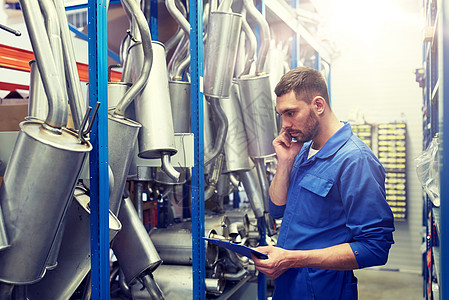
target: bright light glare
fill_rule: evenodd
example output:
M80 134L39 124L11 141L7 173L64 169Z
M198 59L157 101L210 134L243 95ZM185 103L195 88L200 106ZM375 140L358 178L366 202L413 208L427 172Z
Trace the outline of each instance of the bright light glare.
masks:
M355 34L359 33L365 36L369 36L375 33L377 28L386 21L397 20L400 18L402 13L395 4L396 1L390 0L339 0L337 1L328 1L329 4L327 12L327 23L331 34L336 34L349 31Z

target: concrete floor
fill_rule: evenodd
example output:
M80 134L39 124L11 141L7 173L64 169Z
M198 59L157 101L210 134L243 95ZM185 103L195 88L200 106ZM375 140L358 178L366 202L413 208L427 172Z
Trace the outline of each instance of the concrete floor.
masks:
M419 300L423 299L423 278L420 274L403 272L378 270L372 269L366 269L362 270L356 270L355 274L359 281L358 288L359 300L389 300L393 299L398 300Z

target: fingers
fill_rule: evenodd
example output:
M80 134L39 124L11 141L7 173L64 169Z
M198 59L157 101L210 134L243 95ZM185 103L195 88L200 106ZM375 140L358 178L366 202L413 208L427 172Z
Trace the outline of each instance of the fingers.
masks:
M286 130L282 129L278 137L277 136L273 142L273 146L275 147L278 145L280 145L288 148L291 147L292 143L292 137Z

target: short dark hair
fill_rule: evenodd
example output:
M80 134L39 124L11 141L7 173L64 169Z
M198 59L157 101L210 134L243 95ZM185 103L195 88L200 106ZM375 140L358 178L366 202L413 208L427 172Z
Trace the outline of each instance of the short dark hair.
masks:
M329 99L328 90L325 78L320 72L312 68L308 67L298 67L291 70L282 76L279 82L276 86L274 91L277 97L280 97L288 93L293 90L297 99L301 93L301 95L305 94L307 98L306 100L309 104L315 96L322 96L330 107Z

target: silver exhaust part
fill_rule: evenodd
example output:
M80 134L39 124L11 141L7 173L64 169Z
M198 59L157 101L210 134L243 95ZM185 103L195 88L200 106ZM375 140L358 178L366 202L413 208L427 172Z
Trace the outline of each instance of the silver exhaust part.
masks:
M264 206L263 197L260 185L256 168L252 168L251 170L239 173L242 182L246 192L250 201L250 204L256 218L260 218L263 217L264 211Z
M156 281L167 299L192 299L193 295L193 271L191 266L171 265L161 265L153 274ZM219 278L206 278L205 281L207 294L219 295L223 293L225 286L225 280L221 277Z
M20 131L0 189L0 204L3 210L8 236L12 242L10 247L0 252L0 281L12 284L31 284L41 279L45 274L49 253L70 203L75 185L77 181L85 158L92 147L89 143L81 144L76 134L63 128L59 135L43 128L43 121L25 121L20 124Z
M275 153L272 143L276 136L275 119L274 117L275 113L271 95L270 86L269 75L262 75L260 76L243 76L238 79L242 112L243 116L248 144L248 152L251 157L268 157L274 155Z
M87 190L83 187L78 186L75 190L73 200L66 216L66 227L63 236L58 258L58 264L55 269L48 271L42 280L32 285L28 286L28 300L53 299L69 299L90 271L91 267L90 228L90 198ZM121 224L115 215L109 210L109 242L111 242L115 236L121 229Z
M167 158L177 153L177 149L175 148L173 122L169 88L167 68L165 60L165 52L163 44L157 42L153 42L153 52L154 60L152 69L146 86L136 100L135 105L136 118L138 122L142 124L142 129L139 134L139 152L138 156L141 158L161 158L163 170L172 178L176 180L180 175L173 167ZM130 48L130 55L133 59L132 66L140 66L142 57L137 44Z
M259 75L265 73L264 69L267 55L270 45L270 29L268 23L265 18L261 13L255 6L253 0L243 0L248 13L256 22L260 29L261 42L256 63L256 75Z
M108 117L108 144L109 164L114 175L114 188L109 197L109 208L116 216L119 212L123 194L130 167L132 162L138 135L141 125L138 123L128 119L123 119L117 118L109 114Z
M190 133L190 83L182 81L170 81L169 86L171 105L173 120L174 133Z
M157 269L162 262L162 261L154 245L140 219L130 198L124 198L119 215L119 219L122 225L122 229L116 236L112 244L112 248L118 260L119 265L125 276L128 285L143 275L150 273Z
M153 50L150 30L144 15L140 8L139 4L133 0L122 0L128 10L132 13L133 19L132 25L134 34L139 33L142 40L138 50L142 52L142 60L139 66L138 74L135 78L133 86L129 89L127 91L114 111L114 116L120 118L124 118L124 116L126 109L140 92L144 89L147 84L153 64ZM138 26L138 31L135 27L134 24Z
M84 114L85 115L87 108L87 104L84 100L80 84L80 80L76 63L76 59L71 35L70 35L68 23L66 15L64 1L62 0L53 0L56 10L61 29L61 34L62 50L64 59L65 71L65 76L68 96L74 127L77 130L84 130L79 128L81 125Z
M30 89L28 111L28 117L36 118L40 120L44 120L47 118L49 109L48 98L46 97L44 87L39 72L36 61L33 60L29 62L30 68Z
M231 89L230 99L220 99L220 104L225 114L228 121L228 128L226 140L224 146L224 151L226 158L223 173L229 173L235 171L245 171L250 170L251 166L249 157L247 140L239 98L239 88L238 83L233 82Z
M20 3L34 53L45 90L47 96L49 100L49 113L43 125L46 129L51 130L58 134L62 134L61 128L67 126L68 111L66 94L61 88L62 84L60 75L58 71L57 66L51 55L49 58L49 53L53 53L50 43L48 35L44 33L47 32L40 14L37 13L41 11L36 1L26 0L19 0Z
M234 72L238 46L239 37L241 32L242 18L240 14L219 12L211 12L207 34L208 37L205 44L204 55L205 59L204 66L204 95L217 98L229 98L232 79Z

